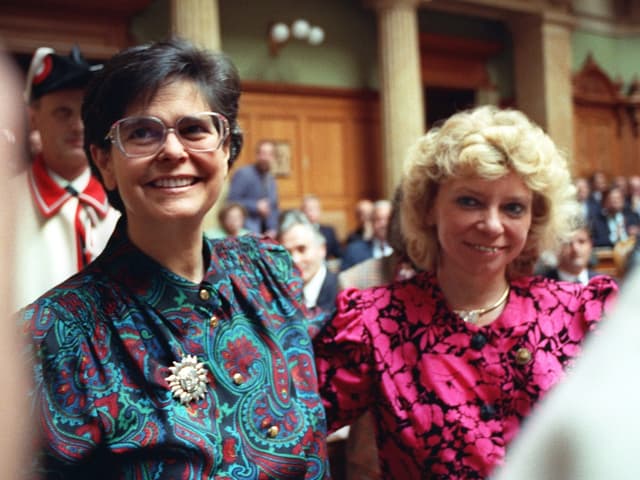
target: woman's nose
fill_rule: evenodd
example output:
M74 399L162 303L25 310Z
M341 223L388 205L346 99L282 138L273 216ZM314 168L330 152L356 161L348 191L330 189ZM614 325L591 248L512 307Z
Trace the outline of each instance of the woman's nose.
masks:
M167 132L164 144L162 150L164 156L170 156L173 158L182 158L186 156L186 150L176 133L173 129L169 129Z
M503 229L502 219L500 213L498 209L488 208L484 213L483 219L480 223L481 228L488 233L494 233L492 234L502 233Z

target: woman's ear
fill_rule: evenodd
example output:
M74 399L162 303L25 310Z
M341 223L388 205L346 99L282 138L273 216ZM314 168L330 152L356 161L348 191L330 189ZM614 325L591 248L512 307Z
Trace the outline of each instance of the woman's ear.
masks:
M225 144L221 147L223 154L225 169L224 179L225 177L226 179L228 175L230 170L229 165L229 161L231 149L230 145L231 145L230 139L224 143Z
M91 155L94 162L100 172L106 189L109 190L115 190L117 187L117 182L115 177L112 159L110 153L92 144L89 146Z

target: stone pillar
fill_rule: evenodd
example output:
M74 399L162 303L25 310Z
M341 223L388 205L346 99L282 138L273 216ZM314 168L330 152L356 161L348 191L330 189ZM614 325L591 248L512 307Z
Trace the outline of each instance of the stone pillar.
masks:
M548 132L560 148L566 152L570 161L573 161L574 139L573 110L572 61L571 32L572 26L562 18L546 18L542 26L543 57L545 76L545 102L547 115L546 122Z
M218 0L170 0L170 14L171 30L173 34L189 40L203 48L216 51L221 50L221 41ZM218 224L217 218L218 212L227 195L228 179L217 201L204 220L204 228L208 229Z
M382 129L383 134L384 192L386 197L391 198L396 187L401 179L404 169L404 161L408 147L425 131L425 116L421 75L417 11L418 0L370 0L368 4L376 10L378 17L378 30L379 70L381 89Z
M516 107L524 112L549 133L556 143L571 159L574 145L571 55L571 40L572 18L565 14L550 12L539 15L519 15L511 21L514 44Z
M221 40L219 18L219 9L218 0L171 0L170 4L171 8L170 17L172 33L176 35L190 40L202 47L217 51L221 49Z

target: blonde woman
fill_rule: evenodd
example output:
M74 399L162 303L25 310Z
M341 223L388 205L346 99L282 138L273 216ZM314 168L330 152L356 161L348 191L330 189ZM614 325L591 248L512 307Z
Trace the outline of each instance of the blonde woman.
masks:
M406 280L361 291L351 290L339 295L337 316L314 341L321 393L327 413L330 431L352 422L366 410L372 410L383 478L486 478L502 460L506 449L535 403L562 377L564 369L579 352L583 339L609 307L618 290L610 277L596 277L586 286L530 276L538 254L570 235L577 205L567 163L548 136L521 113L482 107L457 114L418 140L410 151L408 170L403 182L402 224L409 256L416 266L426 271Z

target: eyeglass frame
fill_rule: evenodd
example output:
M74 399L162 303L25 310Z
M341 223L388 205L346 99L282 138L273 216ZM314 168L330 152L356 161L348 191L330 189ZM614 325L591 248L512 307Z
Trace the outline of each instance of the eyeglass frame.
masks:
M153 156L159 152L166 142L168 134L173 132L180 143L189 152L200 153L213 152L219 150L229 137L230 133L229 121L225 116L217 112L208 111L204 111L182 116L174 123L178 123L184 118L197 116L204 114L212 115L222 121L223 129L223 133L218 144L215 148L202 150L194 149L184 144L180 135L175 126L171 127L167 126L163 120L158 117L151 115L135 115L121 118L112 124L104 140L117 147L123 155L129 158L140 158ZM132 155L126 152L120 140L120 134L116 135L116 130L121 123L132 118L138 118L149 119L159 122L164 128L164 133L162 141L158 145L158 149L151 153L140 155Z

